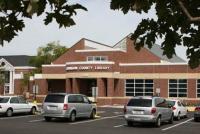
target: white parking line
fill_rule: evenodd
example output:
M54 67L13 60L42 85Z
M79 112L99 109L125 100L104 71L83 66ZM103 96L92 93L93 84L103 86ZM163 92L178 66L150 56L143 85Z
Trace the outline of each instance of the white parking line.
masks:
M44 121L44 119L40 119L38 120L32 120L28 122L30 123L39 122Z
M19 116L7 117L0 118L0 120L7 120L14 119L25 118L34 116L38 116L36 115L28 115L26 116Z
M174 125L166 128L162 129L162 131L165 131L175 127L179 126L188 122L194 119L192 118L189 119L185 121Z
M122 127L127 125L125 124L120 125L114 126L114 128L117 128Z
M124 115L116 115L118 116L105 117L104 117L97 119L84 121L79 122L69 123L70 125L74 125L79 124L92 122L102 120L114 118L119 117Z

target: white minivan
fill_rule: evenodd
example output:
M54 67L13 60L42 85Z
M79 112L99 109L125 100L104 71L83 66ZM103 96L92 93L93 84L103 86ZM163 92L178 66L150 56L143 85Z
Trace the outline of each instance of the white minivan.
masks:
M9 117L16 113L26 113L35 114L38 109L37 105L32 103L30 103L27 101L26 101L24 97L20 96L0 96L0 114L4 114Z

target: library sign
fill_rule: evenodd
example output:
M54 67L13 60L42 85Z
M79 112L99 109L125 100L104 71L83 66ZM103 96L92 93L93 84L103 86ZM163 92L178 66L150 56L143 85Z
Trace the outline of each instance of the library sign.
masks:
M68 66L66 67L66 71L71 71L82 70L80 71L89 70L109 70L110 68L110 66L103 66L98 65L94 66Z

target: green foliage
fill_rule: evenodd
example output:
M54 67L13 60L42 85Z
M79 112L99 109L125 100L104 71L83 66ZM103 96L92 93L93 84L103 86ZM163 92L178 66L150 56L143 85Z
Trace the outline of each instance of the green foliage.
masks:
M137 40L135 46L138 51L145 43L150 49L154 45L156 40L160 38L164 39L161 45L162 49L164 50L163 54L170 58L175 54L175 48L178 44L187 47L187 57L189 60L189 65L193 68L198 67L200 64L200 21L193 21L186 15L181 7L178 2L182 2L186 10L190 13L192 17L200 17L200 0L111 0L111 9L115 10L117 9L123 11L124 14L128 13L128 11L132 11L138 13L143 13L141 12L147 13L150 9L155 7L157 19L153 19L149 18L142 20L135 31L131 37L133 40Z
M49 43L45 46L43 47L39 47L38 49L37 56L33 58L30 60L30 64L38 68L38 70L35 70L37 71L33 73L39 73L41 72L41 68L42 64L49 64L60 56L68 50L65 46L62 46L58 43L60 42L50 42L52 43Z
M35 13L38 17L39 16L43 14L46 14L46 18L44 20L44 24L47 25L53 21L55 19L57 23L58 23L60 28L63 27L69 27L75 25L75 23L73 19L72 20L73 15L76 15L77 13L76 11L79 9L87 11L87 9L79 4L68 4L68 0L0 0L0 15L1 13L0 20L0 45L4 46L3 45L5 41L9 42L16 36L19 31L22 31L25 26L24 21L25 18L30 18L30 20Z

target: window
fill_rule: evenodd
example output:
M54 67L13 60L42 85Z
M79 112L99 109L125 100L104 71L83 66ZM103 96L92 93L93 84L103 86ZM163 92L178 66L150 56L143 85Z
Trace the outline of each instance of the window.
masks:
M83 103L84 101L83 96L79 95L70 95L68 98L68 102L71 103Z
M152 105L152 99L132 99L128 102L127 106L131 106L140 107L151 107Z
M153 80L149 79L127 79L125 84L126 92L126 96L153 96Z
M19 98L19 103L23 103L23 104L27 103L25 99L26 98L20 97Z
M169 97L187 97L187 80L185 79L170 79L169 82Z
M12 99L11 97L10 103L14 104L18 104L19 102L18 98L17 97L13 97Z
M9 101L9 97L0 97L0 103L7 103Z
M46 97L44 102L53 103L64 103L64 101L65 95L55 95L51 94L53 95L47 95L47 97Z
M87 59L87 61L108 61L108 60L107 56L88 56Z
M200 98L200 79L198 79L197 82L197 97Z

